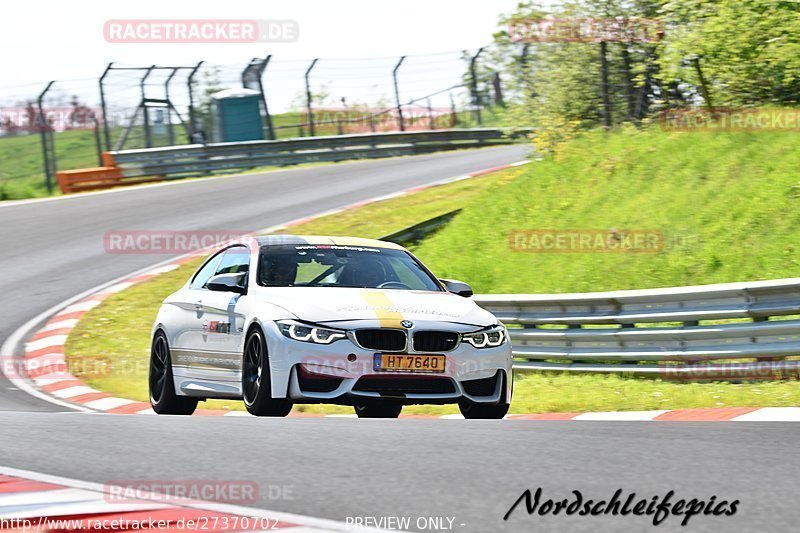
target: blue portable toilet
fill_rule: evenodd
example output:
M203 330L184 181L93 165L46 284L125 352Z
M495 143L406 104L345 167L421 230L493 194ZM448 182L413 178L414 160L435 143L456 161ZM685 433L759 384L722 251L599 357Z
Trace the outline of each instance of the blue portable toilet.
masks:
M214 142L232 142L256 140L263 140L264 138L260 105L261 100L260 93L254 90L243 88L235 88L218 91L211 96L214 122Z

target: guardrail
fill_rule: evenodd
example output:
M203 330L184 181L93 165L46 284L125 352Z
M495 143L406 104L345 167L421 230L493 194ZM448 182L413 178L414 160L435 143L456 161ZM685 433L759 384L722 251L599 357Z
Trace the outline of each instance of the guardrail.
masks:
M235 171L263 166L279 166L313 162L323 162L420 154L453 149L506 144L525 132L488 128L421 131L423 132L395 132L300 138L275 141L254 141L187 145L145 149L107 152L103 154L104 167L59 172L56 179L64 193L85 190L107 188L134 183L207 174L222 171Z
M800 277L780 280L657 289L575 294L511 295L490 294L474 296L476 303L495 314L508 328L517 370L598 372L627 372L676 378L744 378L799 374L800 360L780 360L800 353L800 321L791 315L800 315ZM745 360L755 360L744 363L720 364L718 360Z

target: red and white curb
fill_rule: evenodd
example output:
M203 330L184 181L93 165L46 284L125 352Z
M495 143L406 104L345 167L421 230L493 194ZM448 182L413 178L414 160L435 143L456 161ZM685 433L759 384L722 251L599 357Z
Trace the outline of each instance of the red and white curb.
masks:
M113 396L90 387L70 373L65 360L64 345L70 333L82 317L108 297L132 286L175 269L183 264L207 253L200 251L185 255L96 288L37 317L12 335L3 347L2 353L6 361L2 369L13 383L27 392L63 407L70 407L85 411L118 414L155 414L148 403ZM743 408L717 408L581 413L548 413L517 415L507 415L507 419L518 420L636 421L800 421L800 407ZM404 191L378 197L264 229L255 233L268 233L295 226L326 216L435 187L522 165L528 161L522 161L443 180ZM30 337L25 345L25 353L20 376L15 372L17 365L10 364L16 343L44 319L48 321ZM247 416L246 412L238 411L199 409L195 414L203 416ZM462 415L420 416L410 415L406 418L461 419ZM314 415L302 413L291 413L296 417L355 417L355 415Z
M124 487L115 487L0 466L0 531L97 531L154 530L251 531L278 530L288 533L322 533L340 531L357 531L365 533L378 533L383 530L357 527L341 522L288 513L214 502L171 498L161 494L137 490L135 498L116 499L112 494L123 494Z

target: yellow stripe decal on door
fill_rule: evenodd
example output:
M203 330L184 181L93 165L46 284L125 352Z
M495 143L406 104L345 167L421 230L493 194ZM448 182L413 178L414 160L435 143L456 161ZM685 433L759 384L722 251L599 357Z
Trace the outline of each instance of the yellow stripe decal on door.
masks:
M391 310L396 307L386 294L382 292L365 291L362 295L363 299L371 306L382 328L389 328L402 329L400 322L405 319L402 313Z

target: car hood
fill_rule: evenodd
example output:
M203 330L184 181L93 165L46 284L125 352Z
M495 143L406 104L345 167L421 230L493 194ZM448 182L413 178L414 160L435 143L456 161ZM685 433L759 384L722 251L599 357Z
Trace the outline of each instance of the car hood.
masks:
M382 327L400 327L401 320L420 321L437 321L467 324L483 327L497 323L495 317L475 304L472 300L450 293L426 291L388 290L329 287L276 287L272 288L260 288L255 297L287 310L299 319L322 324L358 320L378 321Z

